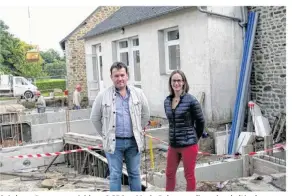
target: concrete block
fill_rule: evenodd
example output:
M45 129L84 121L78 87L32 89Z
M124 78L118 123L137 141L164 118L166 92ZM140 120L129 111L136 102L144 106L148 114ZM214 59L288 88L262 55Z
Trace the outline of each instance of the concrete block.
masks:
M32 125L42 124L60 122L66 122L66 111L64 110L62 111L54 112L50 112L38 114L39 113L29 114L24 114L20 115L20 119L23 121L26 121L31 122ZM70 121L81 120L90 118L91 109L83 109L79 110L70 110L69 113L69 117Z
M262 174L263 175L267 175L277 173L282 173L286 172L286 166L280 165L276 163L271 162L257 157L253 157L253 161L254 173Z
M57 123L52 123L44 124L34 125L31 127L32 133L32 140L33 142L46 140L59 139L63 137L66 132L67 134L67 123L65 122L59 122ZM70 128L69 132L70 132L93 135L97 133L93 125L90 120L79 120L77 121L70 121Z
M91 109L91 108L89 109L74 110L70 110L69 114L70 120L70 121L81 120L86 119L90 119Z
M197 166L196 169L196 177L198 181L221 181L230 180L230 179L242 177L243 173L243 163L242 159L236 159L238 160L233 159L235 160L229 160L226 162L221 162L215 163L211 165L207 165L205 164L201 166Z
M63 144L62 140L58 140L50 143L44 143L34 144L23 146L4 148L0 151L0 172L11 172L20 170L36 168L40 166L48 165L52 160L55 156L49 157L34 158L24 159L10 158L10 156L22 155L44 153L57 152L63 149ZM55 161L54 163L62 163L65 161L63 155L60 155Z
M26 114L20 115L20 121L24 121L29 122L33 125L36 124L41 124L48 123L47 114L48 113L42 113L38 114Z
M207 164L197 165L195 172L197 182L198 181L223 181L242 177L243 172L242 170L243 166L243 162L241 158L237 160L230 160L226 162L221 162L215 163L211 165ZM165 187L166 178L164 174L155 173L153 176L153 184L156 184L154 185L162 188ZM182 186L186 184L186 182L184 174L184 169L182 168L178 168L176 176L176 186Z
M66 120L66 112L64 111L58 111L60 112L47 113L47 123L63 122L67 121Z
M253 174L253 164L251 162L252 157L249 156L248 153L253 151L253 146L251 145L245 145L247 146L242 146L242 149L243 153L242 151L243 157L242 155L243 163L243 177L245 177L249 176Z

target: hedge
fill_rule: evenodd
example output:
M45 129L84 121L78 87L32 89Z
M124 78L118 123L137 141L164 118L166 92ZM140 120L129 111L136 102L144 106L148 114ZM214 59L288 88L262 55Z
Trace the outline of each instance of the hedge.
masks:
M66 90L66 81L63 79L52 79L50 80L41 80L36 82L36 85L39 91L44 92L51 92L55 89L62 89L63 91Z

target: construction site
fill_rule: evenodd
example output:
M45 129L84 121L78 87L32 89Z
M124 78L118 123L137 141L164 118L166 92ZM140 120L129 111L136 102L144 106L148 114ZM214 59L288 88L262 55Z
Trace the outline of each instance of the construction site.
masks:
M253 192L264 191L286 191L286 32L286 6L230 7L195 6L187 7L134 7L101 6L85 19L76 29L59 43L66 53L67 72L66 93L60 92L63 97L45 97L47 105L43 112L38 113L33 99L15 100L0 100L0 191L94 191L105 192L109 191L109 168L107 159L103 150L102 141L90 119L92 103L99 92L113 85L108 75L113 59L130 62L130 74L133 79L130 83L143 90L149 102L151 120L143 131L144 141L144 149L141 153L141 173L142 191L165 191L166 181L166 161L169 142L169 124L164 114L163 101L168 94L168 75L165 63L172 60L177 68L189 74L190 94L194 95L202 107L206 120L205 130L206 136L199 139L199 152L196 162L195 174L197 185L196 191L206 192L227 191ZM186 191L186 182L182 160L176 174L176 191ZM76 83L82 86L82 94L85 104L73 109L72 96ZM122 191L129 191L128 175L125 163L122 172ZM169 51L173 52L173 59L164 59ZM162 36L173 35L170 41ZM138 74L131 67L139 67ZM140 50L141 52L141 71L140 68ZM175 46L175 49L163 48Z
M15 104L1 105L0 123L1 127L1 149L0 153L1 191L39 191L50 190L55 191L59 190L76 191L109 191L109 186L107 160L102 149L102 140L97 134L90 120L90 109L74 110L64 110L48 112L42 114L27 112L23 106ZM200 153L197 158L196 175L198 191L286 191L286 152L285 144L277 141L278 145L273 145L283 129L283 118L274 130L273 134L260 139L250 132L245 133L254 136L241 141L240 154L230 155L224 153L226 146L226 131L221 131L222 128L208 128L209 137L200 140ZM146 129L146 147L142 155L141 168L143 191L164 191L165 183L165 175L168 129L166 121L153 118L151 126ZM177 191L184 191L186 186L182 163L177 172ZM123 174L123 191L128 191L127 171L124 165Z

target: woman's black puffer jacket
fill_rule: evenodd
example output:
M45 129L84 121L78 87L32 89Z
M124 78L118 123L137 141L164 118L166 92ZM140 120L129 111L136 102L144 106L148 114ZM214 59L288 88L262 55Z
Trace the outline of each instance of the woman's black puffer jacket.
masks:
M173 111L172 106L172 102L173 96L168 96L164 102L164 106L165 112L169 122L169 143L171 147L185 147L190 145L197 144L204 130L205 122L203 113L200 104L195 97L188 93L186 93L180 96L180 101L177 106Z

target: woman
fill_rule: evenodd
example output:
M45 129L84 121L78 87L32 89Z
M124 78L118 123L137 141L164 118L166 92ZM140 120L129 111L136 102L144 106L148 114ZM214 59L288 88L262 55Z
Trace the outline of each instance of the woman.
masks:
M188 93L189 87L185 74L181 70L176 70L171 73L169 80L169 87L170 95L164 100L164 109L169 122L169 146L167 155L166 178L166 191L174 191L176 182L176 171L182 158L184 169L184 173L187 183L186 191L195 191L196 189L195 169L196 159L198 152L198 142L203 133L205 121L200 104L195 97Z

